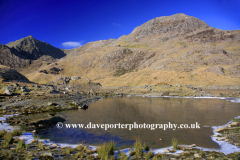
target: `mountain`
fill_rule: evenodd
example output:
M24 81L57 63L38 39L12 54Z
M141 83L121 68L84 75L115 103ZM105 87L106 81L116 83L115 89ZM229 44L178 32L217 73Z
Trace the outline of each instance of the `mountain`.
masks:
M196 85L194 86L223 85L240 84L240 30L230 31L225 31L211 27L204 22L196 18L181 13L170 16L157 17L137 27L128 35L124 35L117 39L102 40L88 43L81 47L75 49L69 50L67 55L56 63L41 66L38 71L26 74L30 81L44 83L61 83L60 75L65 76L75 76L84 77L91 80L91 82L101 83L104 86L142 86L146 84L150 85L167 84Z
M13 68L19 71L24 74L26 74L37 70L39 67L47 65L51 63L56 62L56 60L61 58L65 56L66 55L63 50L56 48L45 42L40 41L30 36L27 37L23 38L14 42L11 42L5 45L0 44L0 64L3 65Z
M40 41L30 36L23 38L14 42L11 42L5 45L9 47L9 48L13 48L17 50L21 55L26 57L27 58L32 60L36 60L44 55L53 57L58 59L63 57L66 55L62 50L52 46L49 44L45 42Z

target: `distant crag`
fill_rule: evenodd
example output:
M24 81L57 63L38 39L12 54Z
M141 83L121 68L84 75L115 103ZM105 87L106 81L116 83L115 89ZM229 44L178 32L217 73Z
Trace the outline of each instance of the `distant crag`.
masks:
M4 65L18 70L19 71L25 70L25 72L31 72L36 70L43 65L49 64L54 62L58 59L62 58L66 55L63 50L56 48L45 42L40 41L30 36L23 38L14 42L11 42L5 45L0 44L0 65Z
M58 59L63 57L66 55L62 50L55 47L45 42L43 42L32 37L33 36L30 36L23 38L14 42L11 42L5 45L9 47L9 48L13 48L17 50L18 51L20 55L24 56L29 59L33 60L37 60L39 58L43 56L50 56L56 59Z

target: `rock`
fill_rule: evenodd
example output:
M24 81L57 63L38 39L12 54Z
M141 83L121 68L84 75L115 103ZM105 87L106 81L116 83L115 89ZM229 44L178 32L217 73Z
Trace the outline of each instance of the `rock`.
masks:
M210 67L205 71L214 73L218 74L225 75L224 70L225 69L219 66L212 66L214 67Z
M169 149L164 149L163 152L165 153L169 153L170 152Z
M195 153L194 156L196 158L201 158L201 156L197 153Z
M179 145L178 148L179 146L180 150L185 150L186 146L183 146Z
M192 150L194 148L190 146L189 146L184 149L188 150Z
M7 95L12 95L13 94L10 90L6 89L4 93Z
M87 109L89 107L85 104L82 106L77 108L82 109Z
M219 141L221 141L226 139L226 137L221 137L216 139Z
M173 153L172 155L177 158L179 158L181 155L177 153Z
M57 147L57 144L53 143L55 144L52 144L52 147L55 148Z
M13 86L6 86L2 88L6 90L12 90L16 88Z
M189 156L190 154L190 152L189 151L185 151L181 153L183 156Z
M55 107L56 104L52 102L48 102L47 105L50 106L54 105Z
M19 85L16 83L13 84L14 87L18 87Z
M52 67L54 68L50 68L48 72L48 73L53 74L59 74L59 72L63 70L62 68Z
M232 122L232 123L228 125L232 126L236 126L240 123L238 122Z
M77 76L73 76L69 78L72 80L77 80L82 78Z
M42 159L46 159L50 160L54 159L53 154L51 152L47 152L42 154L41 153L40 160Z
M67 148L67 146L62 146L61 149L63 149Z
M189 145L188 147L196 147L196 144L191 144L193 145Z
M92 89L89 91L89 94L93 96L97 95L95 91Z
M27 91L26 90L26 89L23 85L21 88L22 93L23 92Z
M227 129L226 127L221 127L215 130L216 132L220 132Z

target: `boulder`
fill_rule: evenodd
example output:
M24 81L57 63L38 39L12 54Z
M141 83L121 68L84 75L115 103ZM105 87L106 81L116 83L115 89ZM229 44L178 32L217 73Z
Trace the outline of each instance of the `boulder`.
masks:
M182 155L185 156L189 156L190 154L190 152L189 151L186 151L182 152Z
M71 78L70 76L71 80L77 80L82 78L77 76L72 76Z
M222 141L226 139L226 137L221 137L216 140L221 141Z
M41 153L40 160L46 159L53 160L54 158L52 153L51 152L47 152L42 154Z
M18 87L19 85L16 83L13 84L14 87Z
M215 130L216 132L220 132L228 128L225 127L221 127Z
M232 126L236 126L240 123L238 122L233 122L230 124L229 124L232 128Z
M26 90L25 86L22 86L21 89L22 92L25 92Z
M85 104L82 106L77 108L82 109L87 109L89 107Z
M6 86L2 88L6 90L12 90L16 88L13 86Z
M170 152L169 149L164 149L163 152L165 153L169 153Z
M7 95L12 95L13 94L10 90L6 89L4 93Z
M52 144L53 149L54 148L57 148L57 144L53 143L55 144Z

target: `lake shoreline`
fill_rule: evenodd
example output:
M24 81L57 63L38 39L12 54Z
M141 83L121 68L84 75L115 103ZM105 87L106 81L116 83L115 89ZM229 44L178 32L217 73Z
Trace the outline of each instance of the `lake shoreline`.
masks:
M35 129L31 128L32 132L33 131L40 127L38 122L44 120L51 119L51 116L47 115L50 112L57 112L65 110L71 110L76 109L84 105L89 105L89 104L98 100L104 97L113 96L132 96L155 97L170 97L175 98L173 97L179 98L214 98L232 100L236 100L237 103L239 103L239 92L235 93L234 92L234 97L227 97L233 93L225 93L226 97L219 97L219 95L214 95L208 92L204 94L209 96L204 97L200 90L194 88L193 90L198 92L189 96L180 96L176 94L172 93L171 96L159 93L160 92L149 93L145 93L141 91L139 92L135 92L131 90L127 90L124 94L124 90L120 90L112 92L112 90L104 90L104 92L96 92L96 87L94 92L93 89L88 92L84 91L80 93L81 97L79 102L79 98L73 98L75 94L80 94L73 90L64 88L64 90L57 93L51 93L47 95L43 94L41 96L40 91L45 92L49 89L44 90L42 86L40 88L39 85L33 87L36 92L34 94L31 98L31 92L27 93L27 95L22 95L19 100L18 96L13 100L7 96L1 100L5 106L0 107L2 116L6 113L10 113L17 114L21 113L21 108L24 108L24 112L23 116L37 114L45 114L44 116L39 118L39 120L34 119L33 123L36 123ZM188 157L195 156L191 152L202 152L204 148L199 148L193 147L189 149L186 145L185 148L190 154L182 152L181 153L173 153L173 155L168 155L171 157L187 156ZM13 118L9 118L6 120L12 124L18 125L21 120L15 121L13 119L16 117L22 117L18 115ZM50 152L55 148L61 149L64 153L66 146L58 146L51 148L45 151ZM30 108L18 107L23 105L27 104ZM30 106L33 104L27 102L32 101L36 106ZM9 148L3 151L14 151ZM66 93L61 94L61 92L65 92L67 90L68 92L66 96ZM170 154L171 152L171 148L168 148ZM163 153L159 153L155 152L155 154L165 154ZM29 91L33 88L29 87ZM199 93L202 96L198 97ZM39 153L43 150L38 150ZM54 157L53 154L49 157ZM38 91L39 88L43 90ZM14 121L10 122L9 120L13 120ZM125 94L129 92L131 94ZM27 125L22 123L21 125ZM221 155L225 155L223 152ZM177 156L176 154L181 154ZM160 150L167 149L165 148ZM3 97L4 95L0 95Z

